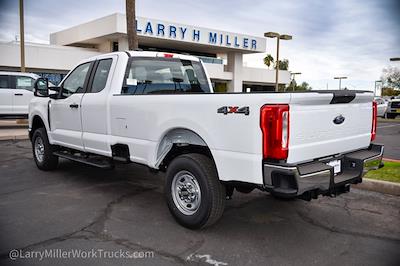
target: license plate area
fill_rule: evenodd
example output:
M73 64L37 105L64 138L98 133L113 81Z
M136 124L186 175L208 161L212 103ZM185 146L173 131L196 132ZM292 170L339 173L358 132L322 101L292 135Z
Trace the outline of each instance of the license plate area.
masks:
M326 164L332 167L333 167L334 173L336 175L340 173L341 171L341 160L333 160L327 163Z

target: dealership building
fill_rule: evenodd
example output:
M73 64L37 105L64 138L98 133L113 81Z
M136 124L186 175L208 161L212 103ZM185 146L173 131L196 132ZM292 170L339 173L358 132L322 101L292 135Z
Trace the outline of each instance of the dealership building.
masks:
M275 71L270 69L249 67L244 65L243 56L247 54L262 53L266 52L266 38L182 24L140 17L137 20L137 30L140 48L146 51L156 51L182 53L198 56L203 62L212 81L216 91L240 92L249 90L256 91L266 91L274 89L275 77ZM124 14L117 13L50 34L50 44L38 44L26 43L25 48L26 63L27 71L37 73L50 78L53 82L57 82L72 68L81 60L90 57L104 53L128 50L126 23L126 18ZM18 71L20 64L19 42L1 42L0 47L0 70ZM280 71L279 78L279 83L287 85L290 81L290 71Z

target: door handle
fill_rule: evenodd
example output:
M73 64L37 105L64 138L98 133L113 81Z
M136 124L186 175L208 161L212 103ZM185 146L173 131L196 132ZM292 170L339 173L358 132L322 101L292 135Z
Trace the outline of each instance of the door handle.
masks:
M79 106L79 105L75 103L73 104L68 105L71 107L69 108L78 108Z
M23 94L21 93L16 93L13 95L18 96L23 96Z

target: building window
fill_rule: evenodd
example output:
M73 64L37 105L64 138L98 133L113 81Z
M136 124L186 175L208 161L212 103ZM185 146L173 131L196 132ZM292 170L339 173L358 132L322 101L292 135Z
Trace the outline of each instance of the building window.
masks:
M66 75L67 74L50 73L36 73L38 72L34 73L37 74L40 76L49 80L49 82L55 86L57 86Z
M227 82L213 82L213 86L215 94L216 93L223 93L227 92Z
M119 46L118 42L113 42L112 45L112 52L115 52L119 51Z
M273 85L264 85L248 84L244 83L243 86L242 91L245 92L271 92L275 91L275 86Z

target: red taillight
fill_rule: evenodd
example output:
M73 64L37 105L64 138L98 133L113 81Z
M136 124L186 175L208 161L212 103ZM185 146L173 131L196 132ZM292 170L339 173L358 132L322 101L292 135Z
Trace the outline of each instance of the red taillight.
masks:
M172 54L164 54L164 57L167 58L173 58L174 55Z
M374 141L376 137L377 121L377 102L373 101L372 104L372 122L371 137L371 141Z
M287 105L275 104L277 105L264 105L261 109L261 115L260 126L262 131L263 137L263 159L276 159L280 160L288 158L289 134L289 106Z

